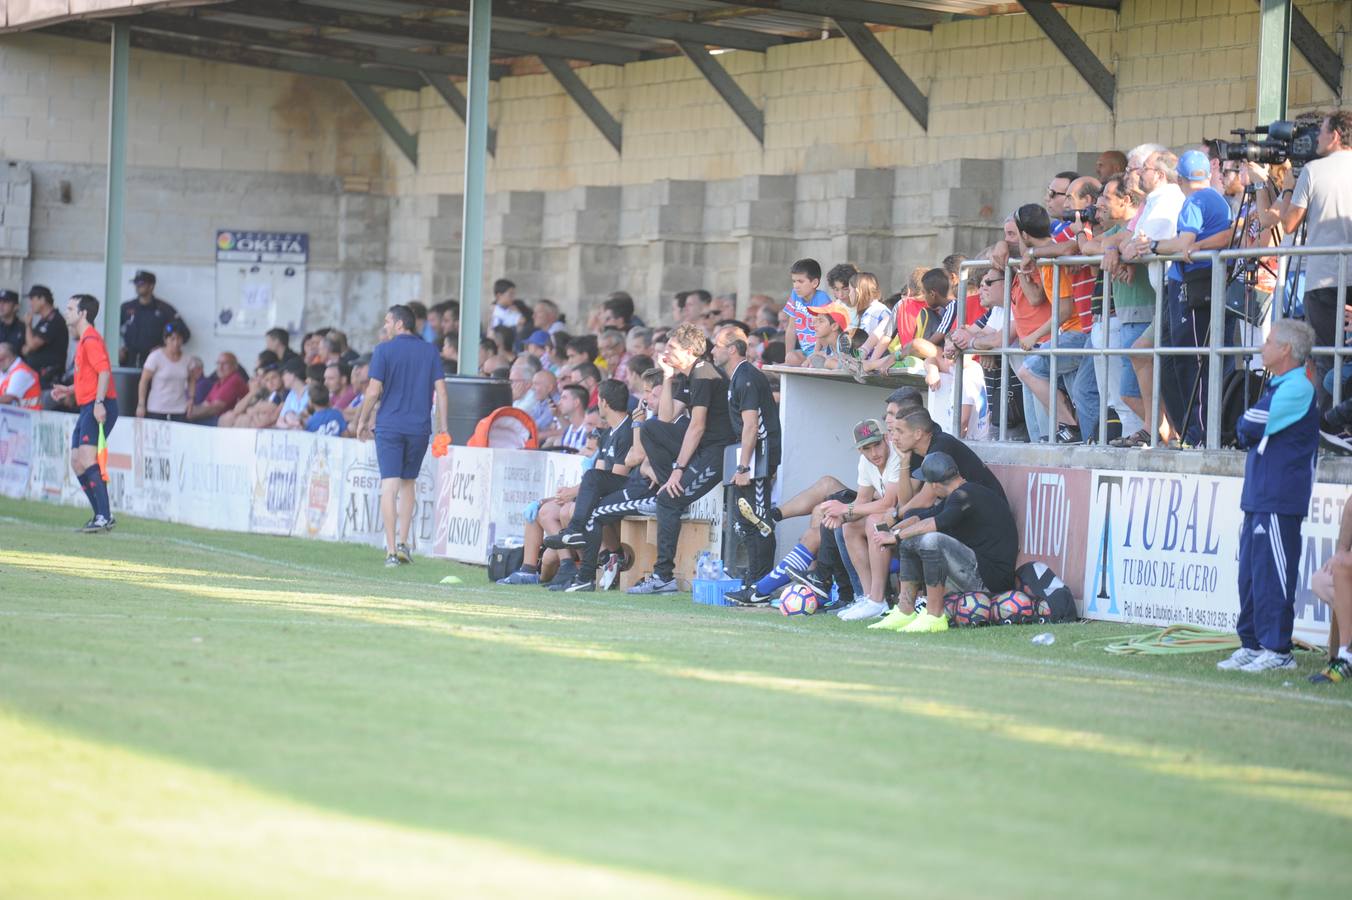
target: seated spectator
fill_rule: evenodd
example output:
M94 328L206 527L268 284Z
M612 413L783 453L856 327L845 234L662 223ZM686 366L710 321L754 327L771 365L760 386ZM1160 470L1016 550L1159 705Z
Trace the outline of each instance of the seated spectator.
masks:
M570 339L567 345L565 363L570 366L576 366L586 363L593 363L599 354L597 335L583 335Z
M714 297L706 314L706 318L716 323L722 323L730 320L735 321L737 313L737 298L735 293L724 293Z
M194 386L192 401L192 405L196 406L205 401L205 397L215 383L214 372L211 378L205 377L203 360L199 356L191 355L188 359L190 378Z
M542 369L538 359L528 354L522 354L511 366L509 372L509 380L512 398L512 406L535 417L540 401L535 395L532 389L533 376Z
M601 379L600 370L590 362L585 362L573 367L575 383L583 387L588 392L589 404L594 406L597 399L597 393Z
M272 328L265 334L265 350L274 354L277 362L284 362L299 355L289 347L290 334L285 328Z
M217 419L224 413L231 410L249 394L248 381L240 370L237 359L232 353L222 352L218 356L214 377L215 382L200 404L195 404L188 415L189 421L205 425L217 425Z
M458 374L459 362L459 331L451 331L444 334L440 347L439 354L442 360L443 370L446 375L453 375Z
M601 325L603 329L619 331L622 335L630 330L634 326L635 306L632 296L623 291L611 292L608 298L602 305Z
M588 407L588 391L579 385L569 384L560 389L558 402L551 408L555 416L554 426L541 433L542 446L548 449L560 448L573 452L580 452L585 445L588 428L585 421Z
M635 326L630 329L625 340L625 347L627 355L631 357L638 356L652 357L653 351L653 329Z
M360 355L349 346L345 333L334 329L324 339L325 365L331 364L335 362L343 362L349 364Z
M18 346L9 342L0 342L0 405L13 405L23 409L41 409L41 391L40 380L37 372L24 362L18 355Z
M712 293L703 289L698 289L687 292L680 310L680 314L676 316L675 325L685 323L702 324L713 301Z
M342 437L347 435L347 423L341 412L331 407L329 392L325 386L321 384L310 387L308 394L309 398L305 428L308 432L322 435Z
M921 277L922 303L904 300L899 303L894 311L897 330L896 335L890 346L891 353L879 356L875 354L863 366L865 371L883 370L891 367L893 362L910 357L926 360L937 356L944 339L959 323L960 316L957 303L951 298L952 284L947 272L942 267L928 269Z
M435 345L439 345L444 334L443 314L445 305L438 303L428 308L426 322L421 333L424 340Z
M961 390L960 430L957 435L964 440L990 440L990 413L985 372L977 358L970 355L962 355L963 376ZM929 387L928 411L936 421L947 424L953 422L953 405L955 401L954 372L957 366L958 347L947 339L940 354L926 361L926 382Z
M517 336L514 329L504 325L500 325L491 329L490 335L496 347L496 354L508 360L508 364L515 359L516 355L515 347Z
M407 305L414 316L415 326L412 333L421 337L426 330L429 313L427 306L419 301L410 301Z
M322 381L329 394L331 408L341 410L349 406L356 395L356 391L351 384L352 367L349 363L341 361L336 363L331 363L325 367Z
M326 363L324 340L331 328L324 327L306 335L303 344L303 360L306 365L321 364Z
M369 375L371 358L368 353L358 358L352 370L352 376L351 387L354 393L353 398L345 405L339 408L349 426L353 424L363 402L366 389L369 384Z
M592 513L601 498L624 487L629 471L626 461L633 443L633 424L628 411L629 390L617 379L607 379L601 385L598 412L607 432L600 444L600 453L593 468L583 474L571 520L561 531L545 538L545 546L556 549L571 548L582 548L587 542Z
M813 314L814 350L802 362L803 367L837 369L840 364L840 347L848 325L849 309L840 304L832 302L826 305L810 307L809 312Z
M856 341L863 337L858 351L859 359L865 361L886 356L893 334L893 312L883 303L877 278L872 273L860 272L851 277L847 292L848 304L853 312L853 323L857 331Z
M275 365L260 370L256 375L255 383L250 392L240 399L232 409L221 414L219 418L220 427L269 428L276 422L286 397L280 366ZM287 365L292 365L300 361L294 359Z
M878 546L895 545L899 566L900 593L896 609L877 626L906 633L933 633L949 629L943 598L947 591L1001 592L1013 588L1015 563L1018 553L1018 531L1004 494L963 478L956 461L948 454L937 450L929 453L911 475L926 485L936 502L933 506L914 510L889 531L874 531L869 538ZM923 589L927 608L922 615L915 610L915 600Z
M532 311L532 325L534 330L541 330L550 335L565 329L565 325L560 314L557 304L552 300L545 298L537 300Z
M755 330L768 329L778 333L781 308L773 304L767 304L759 307L751 317Z
M853 309L855 305L851 291L852 280L858 273L858 269L852 264L847 262L835 265L827 272L826 279L827 288L836 302Z
M163 326L162 345L150 351L144 363L138 386L138 401L136 416L168 421L184 421L190 412L195 389L188 359L182 350L191 332L181 320L175 319Z
M280 429L298 429L303 426L302 417L306 412L309 402L308 396L310 385L305 366L294 360L282 366L282 381L284 387L288 392L273 426Z
M598 338L598 354L595 364L607 374L622 381L626 379L628 374L627 367L626 341L623 332L607 328Z
M556 376L547 369L541 369L532 376L531 387L531 395L536 398L536 406L534 410L526 410L531 412L538 429L544 429L554 424L556 420L554 410L558 397L558 389Z
M544 368L550 368L551 360L549 356L549 349L551 342L549 334L542 330L538 330L528 335L523 344L523 352L539 361Z

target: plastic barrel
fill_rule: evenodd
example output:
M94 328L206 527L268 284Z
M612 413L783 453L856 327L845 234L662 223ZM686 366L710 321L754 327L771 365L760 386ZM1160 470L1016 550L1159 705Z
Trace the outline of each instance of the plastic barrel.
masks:
M453 445L465 445L472 435L479 421L499 407L510 406L512 402L510 383L505 380L468 376L452 375L446 377L449 406L449 427Z
M134 416L138 402L138 394L139 384L142 372L141 368L114 366L112 370L113 387L117 395L119 410L119 415Z

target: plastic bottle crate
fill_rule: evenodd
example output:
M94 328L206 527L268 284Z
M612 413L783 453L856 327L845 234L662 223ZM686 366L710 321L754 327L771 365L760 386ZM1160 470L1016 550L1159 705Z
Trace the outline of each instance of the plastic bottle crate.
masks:
M718 579L714 580L694 579L692 583L693 602L705 605L724 606L732 606L736 604L724 599L724 595L728 592L738 590L742 587L741 579Z

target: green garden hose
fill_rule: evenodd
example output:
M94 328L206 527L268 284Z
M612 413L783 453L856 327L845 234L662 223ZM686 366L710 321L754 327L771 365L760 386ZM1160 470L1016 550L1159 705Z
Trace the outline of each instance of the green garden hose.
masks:
M1104 650L1113 655L1165 655L1222 651L1233 651L1240 646L1239 637L1233 632L1221 631L1188 624L1175 624L1155 631L1123 637L1101 638L1089 638L1074 642L1075 646L1107 641ZM1320 649L1301 641L1293 641L1293 649L1313 651Z

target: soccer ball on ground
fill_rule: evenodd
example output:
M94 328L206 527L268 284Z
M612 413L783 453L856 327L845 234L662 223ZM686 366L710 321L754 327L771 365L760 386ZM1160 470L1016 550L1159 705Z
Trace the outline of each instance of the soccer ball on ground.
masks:
M781 595L779 607L782 614L786 616L799 615L810 615L815 613L819 606L819 599L816 592L804 585L795 584L786 588Z
M992 600L986 593L978 591L969 592L952 592L946 595L944 599L946 612L956 625L963 627L986 625L992 619Z
M1024 624L1034 620L1037 613L1037 601L1025 592L1012 590L997 594L993 599L992 621L997 624Z

